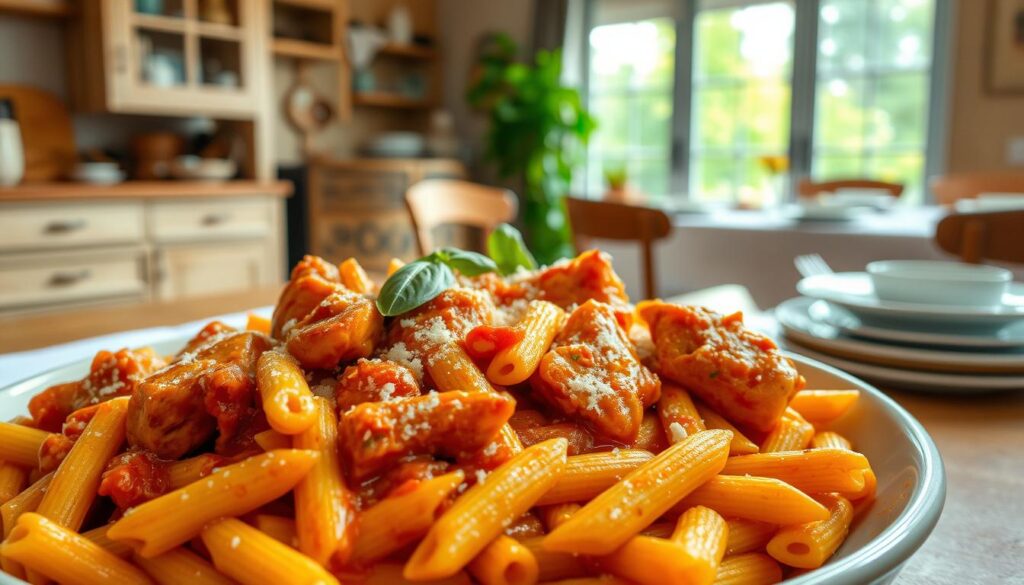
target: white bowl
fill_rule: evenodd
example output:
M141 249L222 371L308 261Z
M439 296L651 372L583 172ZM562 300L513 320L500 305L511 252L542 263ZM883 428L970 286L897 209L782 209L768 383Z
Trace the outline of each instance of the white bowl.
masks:
M871 278L875 293L879 299L898 302L953 306L975 306L988 307L1002 304L1003 295L1007 292L1013 276L1009 270L991 266L976 265L953 262L902 260L872 262L868 264L867 271Z
M944 504L946 488L943 464L935 444L921 425L893 400L865 382L822 363L794 354L788 354L794 361L811 388L856 389L861 390L861 397L850 411L829 427L851 440L856 449L868 456L878 480L876 501L856 516L848 537L829 562L819 569L796 577L787 582L802 585L856 585L889 583L915 551L925 542L938 520ZM84 355L82 360L13 384L11 379L0 380L6 387L0 389L0 420L27 413L28 399L49 385L79 378L88 372L90 360ZM174 353L187 341L187 336L153 344L154 349L161 354ZM20 581L0 572L0 585L25 585Z
M175 178L188 180L209 181L223 181L233 178L237 170L237 164L232 159L221 159L203 158L193 155L186 155L175 158L171 165L171 173Z

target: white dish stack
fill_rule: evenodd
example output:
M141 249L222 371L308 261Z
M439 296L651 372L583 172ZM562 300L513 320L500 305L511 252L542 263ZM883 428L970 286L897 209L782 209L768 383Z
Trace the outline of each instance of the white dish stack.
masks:
M782 303L776 310L787 348L889 387L952 393L969 393L1024 389L1024 283L1011 282L1012 274L1000 268L940 262L890 261L869 264L868 272L822 274L803 278L797 287L802 296Z

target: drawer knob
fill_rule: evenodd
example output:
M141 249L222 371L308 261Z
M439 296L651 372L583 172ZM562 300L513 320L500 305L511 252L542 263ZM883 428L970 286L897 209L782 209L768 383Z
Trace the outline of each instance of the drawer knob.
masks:
M91 276L91 271L87 269L73 272L67 271L55 272L48 281L48 286L55 288L60 288L74 285L90 278Z
M44 227L44 233L53 235L64 234L80 230L86 228L87 222L83 219L76 219L74 220L56 220L49 223Z
M229 221L231 216L227 213L211 213L204 215L201 219L201 223L203 226L212 227L223 224Z

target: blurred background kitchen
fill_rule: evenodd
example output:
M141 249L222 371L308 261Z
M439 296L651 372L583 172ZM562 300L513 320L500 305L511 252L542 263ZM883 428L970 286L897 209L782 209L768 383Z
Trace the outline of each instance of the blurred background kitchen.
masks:
M825 253L835 269L861 269L868 261L886 258L956 258L959 242L943 248L934 239L937 221L951 210L1020 207L1024 183L1024 0L357 0L0 0L0 309L7 316L60 315L68 339L82 305L121 307L209 298L204 315L271 303L291 264L306 251L337 261L355 255L370 272L383 272L392 257L408 260L419 255L405 200L407 188L425 179L453 178L509 188L518 195L518 221L539 258L549 261L569 252L569 219L563 197L622 203L656 212L657 221L629 219L622 223L666 226L611 236L652 243L649 266L635 241L592 240L613 254L632 295L672 295L724 283L741 283L764 308L790 297L799 276L791 261L800 253ZM472 247L475 234L443 225L434 241ZM163 312L154 308L143 325L158 322ZM571 218L585 236L585 218Z

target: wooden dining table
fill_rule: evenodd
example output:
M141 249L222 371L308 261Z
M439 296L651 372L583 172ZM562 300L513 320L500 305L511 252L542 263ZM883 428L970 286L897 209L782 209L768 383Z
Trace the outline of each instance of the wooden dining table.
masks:
M932 536L912 557L895 582L901 585L972 584L1024 584L1024 392L957 396L886 391L922 423L938 445L949 481L945 508ZM277 299L276 287L217 297L130 306L81 309L57 316L28 316L0 318L0 353L40 348L76 339L131 329L177 324L205 317L271 304ZM0 388L17 380L0 379Z

